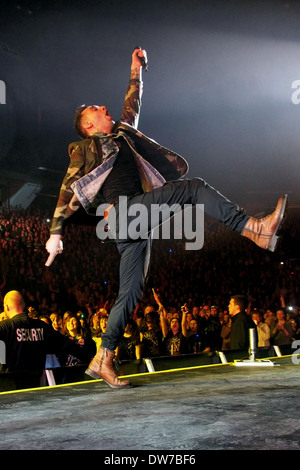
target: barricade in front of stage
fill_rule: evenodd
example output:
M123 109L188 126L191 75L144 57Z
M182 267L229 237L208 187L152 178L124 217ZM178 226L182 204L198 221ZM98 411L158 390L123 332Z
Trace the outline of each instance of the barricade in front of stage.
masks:
M214 365L235 363L233 362L246 360L249 356L249 351L243 350L228 350L224 351L192 354L183 354L175 356L164 356L145 358L139 360L123 361L115 366L119 377L130 375L147 374L171 370L187 369L198 367L213 367ZM80 382L91 380L85 373L88 364L78 364L70 366L48 368L43 371L35 372L0 373L0 392L65 384ZM280 357L292 355L295 351L289 346L273 346L270 348L258 348L256 355L256 359L263 359Z

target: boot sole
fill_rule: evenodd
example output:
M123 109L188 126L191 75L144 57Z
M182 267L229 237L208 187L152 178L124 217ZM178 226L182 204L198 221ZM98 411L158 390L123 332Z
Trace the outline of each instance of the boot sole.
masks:
M117 389L121 390L122 389L126 389L131 388L134 386L131 383L126 385L122 385L118 386L110 384L110 383L103 378L101 377L104 382L111 388L116 390Z
M98 379L102 379L102 377L96 373L91 370L92 369L87 369L85 372L85 374L91 377L92 378L97 380Z
M271 239L267 249L272 252L274 252L275 251L279 240L279 236L277 234L281 228L285 220L287 214L287 210L288 196L286 193L283 197L282 195L283 201L280 213L280 220L276 229Z
M115 389L125 389L132 388L133 386L131 383L126 385L121 385L119 386L111 384L106 380L98 374L93 371L89 369L87 369L84 373L94 379L99 380L103 380L110 388Z

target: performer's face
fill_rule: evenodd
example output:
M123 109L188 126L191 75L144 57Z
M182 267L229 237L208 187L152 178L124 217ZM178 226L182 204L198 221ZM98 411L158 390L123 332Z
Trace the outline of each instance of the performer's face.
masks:
M94 106L89 106L80 114L82 115L81 122L81 126L84 131L87 135L91 135L97 132L110 133L113 127L114 123L111 116L109 112L105 106L100 106L92 105Z

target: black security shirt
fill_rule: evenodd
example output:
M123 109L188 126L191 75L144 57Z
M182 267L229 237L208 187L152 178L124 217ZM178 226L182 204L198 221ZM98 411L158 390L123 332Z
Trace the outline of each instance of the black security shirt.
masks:
M60 352L68 352L82 356L81 348L75 344L65 336L55 331L51 326L40 320L30 318L26 313L16 315L11 319L0 322L0 342L0 360L2 363L2 369L0 363L0 369L2 372L31 371L43 370L45 367L46 354L56 354Z

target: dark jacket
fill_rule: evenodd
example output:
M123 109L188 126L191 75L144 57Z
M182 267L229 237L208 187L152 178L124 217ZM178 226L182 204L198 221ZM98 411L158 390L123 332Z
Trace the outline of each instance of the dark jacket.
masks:
M250 342L249 337L250 336L249 329L256 329L256 325L248 315L243 311L232 317L231 331L230 336L230 344L232 350L248 350Z

